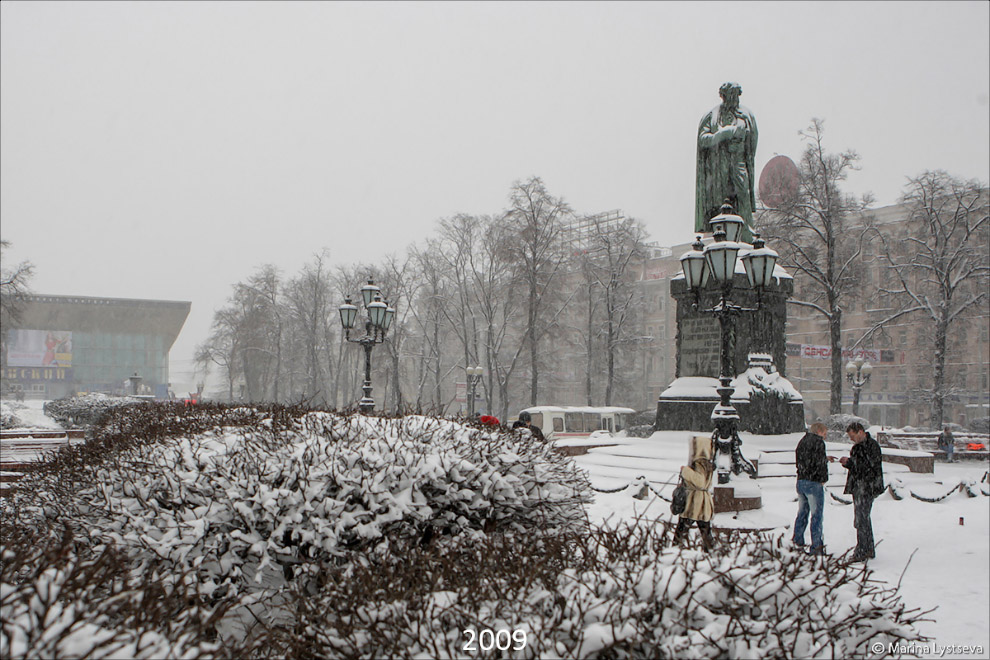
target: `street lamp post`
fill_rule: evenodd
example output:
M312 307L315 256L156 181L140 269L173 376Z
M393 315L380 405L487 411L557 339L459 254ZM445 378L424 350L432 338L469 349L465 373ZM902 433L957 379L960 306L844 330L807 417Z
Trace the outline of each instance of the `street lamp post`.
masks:
M852 411L853 415L858 416L858 412L861 389L869 382L872 370L872 365L864 360L862 355L847 363L846 367L847 377L852 386L853 392L853 402Z
M362 298L367 315L364 336L354 339L350 338L350 331L355 327L359 308L353 304L349 295L338 309L346 340L363 346L365 351L365 379L362 387L364 394L358 405L362 413L367 414L374 410L375 402L371 395L372 390L371 377L371 354L373 346L383 342L394 318L395 311L382 297L380 289L370 280L361 290Z
M467 378L468 412L468 417L473 417L475 412L475 405L476 387L482 376L484 369L480 366L466 368Z
M761 291L772 283L774 269L778 256L774 250L765 247L765 242L755 233L752 248L741 256L749 285L757 292L757 308L748 308L735 304L730 300L735 284L736 261L746 245L735 241L743 225L743 219L731 213L733 208L727 203L720 208L720 214L711 219L714 241L705 246L699 235L692 250L681 257L682 268L688 288L694 291L696 299L695 308L699 305L701 292L712 280L719 291L719 302L711 308L699 311L713 315L718 319L720 331L720 385L717 389L720 398L711 415L715 428L713 439L716 455L723 453L731 456L731 472L738 475L742 470L755 477L755 468L742 454L738 428L739 416L730 399L734 391L731 382L735 376L733 358L735 351L735 318L741 313L758 311L762 306ZM719 483L727 483L729 478L728 470L719 469Z

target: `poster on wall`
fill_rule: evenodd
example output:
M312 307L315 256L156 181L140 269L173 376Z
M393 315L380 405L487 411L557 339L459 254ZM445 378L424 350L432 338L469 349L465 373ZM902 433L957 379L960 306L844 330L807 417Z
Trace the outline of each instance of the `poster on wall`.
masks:
M13 329L8 331L7 356L7 365L11 367L72 367L72 333L68 331L54 331L27 329Z

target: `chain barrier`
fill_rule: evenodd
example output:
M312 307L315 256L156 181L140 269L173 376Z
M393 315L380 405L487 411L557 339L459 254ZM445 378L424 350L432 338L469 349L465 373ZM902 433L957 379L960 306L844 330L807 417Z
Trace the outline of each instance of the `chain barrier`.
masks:
M970 483L961 482L940 497L931 498L925 497L908 490L909 495L918 500L930 503L936 503L944 500L957 491L964 492L970 497L977 497L977 492L990 498L990 492L982 489L975 490ZM620 492L632 486L645 486L659 498L669 503L671 499L664 495L651 484L645 476L641 475L632 481L622 486L612 489L600 489L591 485L591 489L596 492L606 494L612 494ZM904 499L903 495L898 492L899 488L895 488L894 483L889 483L885 490L890 494L892 498L899 501ZM834 500L845 505L853 504L853 500L840 497L829 490L830 497ZM666 486L670 484L665 482Z
M964 492L970 497L976 497L977 495L971 484L965 482L961 482L945 494L939 497L930 498L919 495L908 489L910 496L918 500L930 503L936 503L944 500L957 491ZM904 496L897 491L901 488L895 488L893 483L887 485L886 490L894 499L899 501L904 499ZM834 500L846 505L854 503L851 499L847 500L836 495L829 490L829 494ZM981 487L978 492L985 496L990 497L990 492L984 491Z
M852 500L846 500L842 498L841 498L830 491L829 490L829 495L835 500L843 504L853 504Z
M644 485L658 497L670 503L671 499L663 495L656 489L653 486L644 475L641 475L632 481L620 487L612 489L602 489L592 486L590 488L594 491L605 494L612 494L620 492L632 486Z

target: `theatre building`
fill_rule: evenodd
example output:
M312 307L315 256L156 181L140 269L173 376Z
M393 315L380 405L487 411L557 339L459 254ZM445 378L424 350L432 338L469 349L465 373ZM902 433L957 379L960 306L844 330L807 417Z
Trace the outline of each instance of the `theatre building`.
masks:
M169 370L169 352L190 311L191 302L68 296L32 295L25 299L18 320L3 324L2 389L4 393L23 393L26 398L55 399L80 393L99 392L110 394L141 394L164 398L168 396Z

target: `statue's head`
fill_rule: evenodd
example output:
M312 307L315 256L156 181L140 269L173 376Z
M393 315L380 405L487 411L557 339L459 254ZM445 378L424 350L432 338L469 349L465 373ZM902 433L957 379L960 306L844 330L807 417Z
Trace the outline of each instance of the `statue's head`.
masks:
M742 92L741 85L734 82L726 82L719 88L719 95L726 104L730 106L738 106L740 97Z

